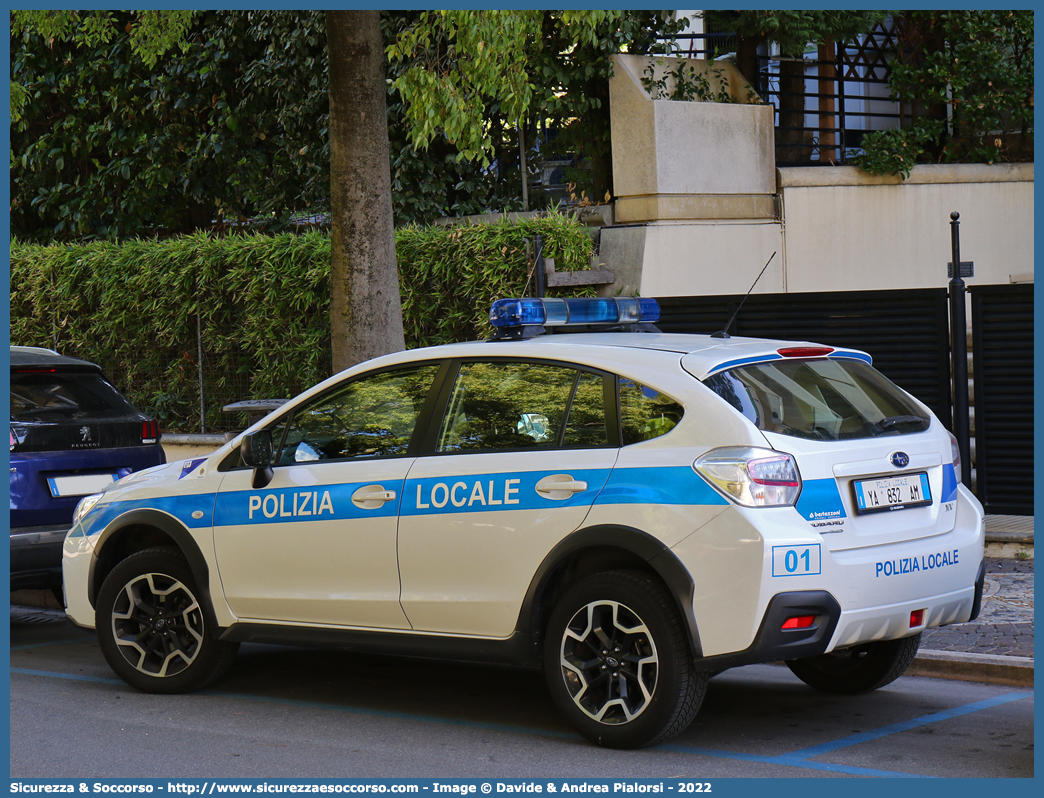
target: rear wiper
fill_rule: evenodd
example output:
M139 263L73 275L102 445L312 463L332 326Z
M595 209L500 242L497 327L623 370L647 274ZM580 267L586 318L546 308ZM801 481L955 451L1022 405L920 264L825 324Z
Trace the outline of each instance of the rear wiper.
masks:
M925 419L916 415L897 415L884 418L875 423L875 428L879 431L885 431L899 424L914 423L923 423Z

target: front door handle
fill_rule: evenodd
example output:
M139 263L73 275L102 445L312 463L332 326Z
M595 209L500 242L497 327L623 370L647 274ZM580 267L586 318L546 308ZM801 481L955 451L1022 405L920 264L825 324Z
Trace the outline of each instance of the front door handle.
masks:
M574 480L572 476L567 474L558 474L545 477L536 484L536 490L541 497L557 500L566 500L576 493L586 491L588 487L587 482Z
M397 496L396 491L385 490L382 485L374 485L364 486L358 489L353 493L352 498L353 503L362 509L377 509L383 506L386 502L395 500Z

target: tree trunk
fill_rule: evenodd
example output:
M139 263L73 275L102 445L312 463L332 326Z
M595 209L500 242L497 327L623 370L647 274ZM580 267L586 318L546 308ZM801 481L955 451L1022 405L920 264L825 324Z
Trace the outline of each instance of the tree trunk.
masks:
M802 60L781 60L779 67L779 102L778 121L776 129L776 163L802 163L810 161L812 150L804 129L805 117L805 106L803 93L805 88L805 66Z
M759 85L759 66L757 49L764 40L764 36L749 36L739 35L737 39L737 50L736 67L755 91L760 93L761 89Z
M405 348L393 226L384 54L379 11L328 11L326 19L329 61L331 208L331 325L333 368L335 373L365 360Z

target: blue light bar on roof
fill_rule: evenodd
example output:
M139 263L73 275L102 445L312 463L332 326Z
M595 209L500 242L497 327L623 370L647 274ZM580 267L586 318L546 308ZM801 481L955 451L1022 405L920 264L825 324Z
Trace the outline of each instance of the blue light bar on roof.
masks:
M490 322L494 327L503 328L530 326L555 327L560 326L654 323L660 319L660 310L655 298L584 298L554 299L522 298L518 299L501 299L494 302L490 312Z

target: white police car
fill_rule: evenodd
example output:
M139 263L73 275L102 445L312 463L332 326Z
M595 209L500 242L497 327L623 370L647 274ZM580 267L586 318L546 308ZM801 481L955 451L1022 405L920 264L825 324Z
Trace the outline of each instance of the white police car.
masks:
M899 677L914 657L922 629L976 617L983 587L983 510L961 481L957 446L942 424L921 404L876 372L863 352L808 344L637 331L536 334L541 328L611 322L639 331L659 316L654 300L525 300L499 300L491 313L498 339L396 353L356 366L308 390L208 457L135 473L80 504L63 553L68 615L79 625L96 628L104 655L118 676L144 692L181 692L207 685L229 668L240 641L292 643L542 666L555 702L582 735L605 746L634 747L656 743L684 729L700 707L710 673L734 666L782 659L812 687L845 694L875 689Z

